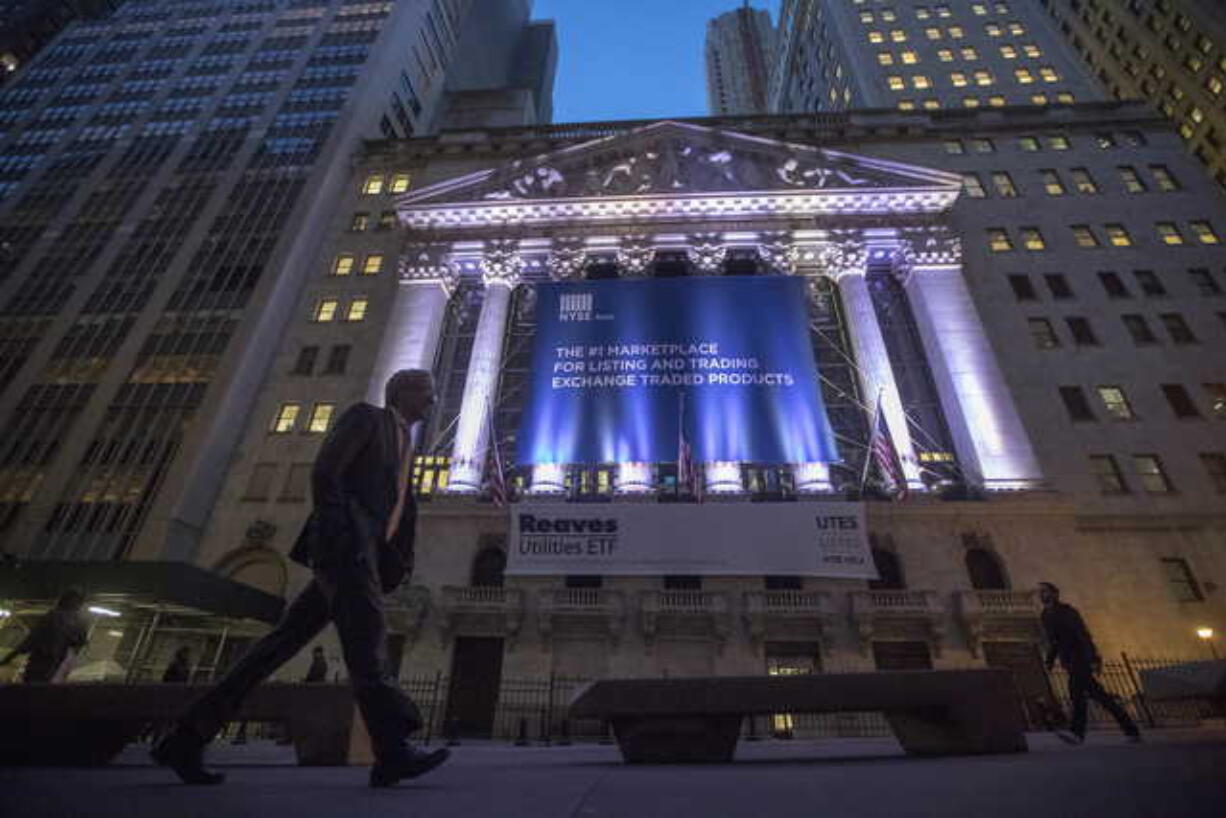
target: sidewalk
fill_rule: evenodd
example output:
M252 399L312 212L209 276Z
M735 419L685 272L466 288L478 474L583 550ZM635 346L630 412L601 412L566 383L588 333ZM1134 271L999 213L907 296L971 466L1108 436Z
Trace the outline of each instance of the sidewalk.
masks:
M169 772L150 766L138 748L131 748L114 767L88 769L9 769L0 771L0 815L27 818L323 818L764 818L872 818L924 816L935 818L1057 818L1077 816L1195 818L1226 815L1226 733L1218 729L1150 732L1144 745L1128 745L1115 733L1094 733L1085 747L1067 747L1048 734L1030 734L1030 754L910 760L888 739L841 739L819 743L770 741L740 744L735 764L703 766L623 766L615 747L587 745L517 748L501 743L473 743L454 748L452 761L427 777L392 790L367 790L365 768L298 768L288 749L260 741L243 747L219 746L210 758L228 773L229 781L217 789L178 786Z

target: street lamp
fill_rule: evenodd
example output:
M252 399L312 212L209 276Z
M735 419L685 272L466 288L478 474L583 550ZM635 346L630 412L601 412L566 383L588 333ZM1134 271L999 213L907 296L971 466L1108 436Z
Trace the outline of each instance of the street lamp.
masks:
M1216 649L1212 640L1215 634L1214 628L1203 626L1196 629L1196 636L1200 639L1208 646L1212 656L1215 660L1219 659Z

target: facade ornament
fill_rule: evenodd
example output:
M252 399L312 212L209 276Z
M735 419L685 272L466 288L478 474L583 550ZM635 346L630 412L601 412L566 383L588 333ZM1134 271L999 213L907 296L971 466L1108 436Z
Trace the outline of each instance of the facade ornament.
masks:
M546 262L546 266L550 279L555 281L576 279L581 277L587 261L588 251L582 238L555 239Z
M686 250L687 258L697 269L706 274L711 275L720 274L728 254L728 247L724 244L721 234L715 233L693 234L690 238L690 244Z
M525 261L520 251L518 240L496 240L488 243L480 260L480 267L484 283L488 286L498 283L503 284L512 289L521 282Z
M821 266L828 275L837 279L846 274L866 274L868 255L864 241L855 232L833 234L828 242L822 245L818 252Z
M622 237L617 250L617 263L626 277L637 277L645 275L647 268L654 259L656 251L649 235L628 235Z
M790 233L786 232L771 232L762 234L757 248L759 257L764 264L768 267L788 275L795 274L800 263L802 254L799 246L794 242Z
M245 532L246 546L254 548L258 548L267 546L277 531L277 527L275 524L265 520L257 519L248 526Z
M402 283L427 283L438 282L449 295L460 281L460 270L441 248L420 244L416 244L408 247L398 260L398 280Z
M961 238L953 231L943 227L933 228L912 228L902 230L900 236L900 250L905 249L904 253L911 267L960 266L962 262Z

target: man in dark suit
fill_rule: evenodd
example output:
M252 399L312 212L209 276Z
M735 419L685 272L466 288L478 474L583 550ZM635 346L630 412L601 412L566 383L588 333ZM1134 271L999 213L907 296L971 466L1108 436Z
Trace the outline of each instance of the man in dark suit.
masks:
M291 552L291 558L313 569L313 580L289 605L276 628L256 643L214 688L193 704L151 754L158 763L172 768L186 784L219 784L225 776L203 768L203 748L234 715L246 695L317 636L330 621L336 626L357 703L371 738L376 761L370 772L370 786L383 787L423 774L443 763L449 754L445 748L427 752L409 745L407 735L421 727L420 713L395 683L388 667L383 595L397 588L412 571L416 505L409 486L412 456L411 427L426 417L435 400L432 376L425 370L401 370L385 384L385 409L361 402L345 411L327 436L316 459L312 474L313 510Z
M1071 732L1056 731L1056 735L1069 744L1080 744L1085 740L1088 700L1092 698L1112 715L1130 741L1140 741L1139 729L1124 709L1101 685L1094 676L1101 670L1102 661L1088 629L1076 608L1061 601L1059 589L1051 582L1039 583L1039 594L1043 607L1041 619L1048 643L1046 666L1050 670L1058 657L1068 674L1068 687L1072 705Z

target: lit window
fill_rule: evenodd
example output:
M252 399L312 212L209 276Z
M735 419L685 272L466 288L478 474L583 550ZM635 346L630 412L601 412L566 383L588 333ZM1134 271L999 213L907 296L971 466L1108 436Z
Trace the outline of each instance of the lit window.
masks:
M1038 46L1034 44L1023 44L1022 49L1025 56L1029 58L1037 58L1042 56L1042 52Z
M1058 92L1056 96L1057 102L1061 104L1072 104L1076 101L1074 95L1070 92Z
M1163 494L1173 492L1173 487L1163 468L1160 458L1156 455L1146 454L1138 454L1133 457L1134 467L1146 492L1156 494Z
M349 229L350 232L364 232L369 228L370 222L370 214L366 212L358 212L353 214Z
M993 252L999 252L1012 251L1014 248L1011 240L1006 230L1002 228L990 228L987 230L989 249Z
M859 17L860 21L865 24L869 24L874 23L875 17L872 11L866 11L860 11Z
M1048 96L1044 93L1031 94L1030 100L1033 105L1047 105L1049 101Z
M1016 59L1018 55L1017 49L1011 45L1004 45L1000 47L1000 52L1003 58L1008 59Z
M1156 232L1163 243L1171 246L1184 244L1184 238L1174 223L1166 222L1160 222L1155 225Z
M1205 86L1208 91L1215 97L1220 96L1223 90L1223 81L1216 76L1212 75L1206 79Z
M1037 349L1052 349L1060 346L1059 340L1050 321L1044 318L1027 318L1027 324L1028 330Z
M1013 198L1019 195L1018 191L1010 175L1006 172L992 172L991 177L992 181L998 195L1004 198Z
M1070 172L1073 178L1077 191L1083 194L1098 194L1098 189L1096 182L1087 170L1083 168L1073 168Z
M984 86L988 86L992 85L994 81L991 72L986 70L976 70L974 73L974 78L977 85Z
M1070 149L1070 142L1066 137L1058 135L1056 136L1048 137L1048 145L1050 149L1060 151L1065 151Z
M947 140L943 142L945 154L959 155L965 153L965 149L961 140Z
M968 80L965 72L953 72L950 76L952 84L956 87L964 87L968 85Z
M890 37L893 42L906 42L908 38L907 33L903 30L892 30L890 33Z
M339 301L334 298L325 298L317 301L315 309L313 313L313 319L317 322L329 322L333 321L339 306Z
M891 9L884 9L880 12L881 18L884 22L894 22L898 19L896 13Z
M279 408L270 427L271 432L280 434L292 432L294 429L301 410L300 404L296 403L283 403Z
M1125 187L1126 191L1133 194L1146 192L1147 188L1134 167L1128 166L1120 166L1117 168Z
M884 42L884 35L879 31L871 31L866 34L870 43L879 44Z
M1216 245L1220 243L1218 236L1209 222L1205 221L1191 221L1189 225L1195 237L1201 244L1212 245Z
M359 297L353 299L350 303L346 316L346 320L350 322L359 322L364 320L368 305L368 299L364 297Z
M1034 82L1034 77L1030 70L1025 68L1019 68L1014 70L1015 77L1020 84L1030 84Z
M1097 391L1109 418L1120 421L1128 421L1135 420L1135 415L1123 389L1117 386L1098 386Z
M1179 185L1177 181L1165 166L1157 165L1150 165L1149 170L1160 190L1166 192L1175 191L1179 189Z
M926 89L931 88L931 82L928 76L922 75L916 75L912 77L912 84L915 89Z
M943 62L952 62L954 58L954 55L952 51L948 49L940 49L937 53L938 59Z
M410 181L410 175L406 173L397 173L392 176L390 186L390 192L394 194L404 193L409 189Z
M1046 249L1045 241L1039 229L1034 227L1021 227L1020 231L1022 239L1022 244L1025 249L1031 251L1042 251Z
M929 9L923 5L915 8L916 19L924 20L929 19L931 15Z
M1066 189L1057 171L1050 169L1046 169L1040 171L1045 191L1049 196L1062 196L1066 194Z
M1049 66L1044 66L1039 68L1039 74L1043 81L1049 83L1057 82L1061 79L1057 71L1053 68Z
M1024 136L1018 138L1018 144L1021 150L1028 152L1036 152L1042 149L1038 139L1036 137L1028 136Z
M1017 22L1011 22L1008 26L1009 34L1016 36L1021 36L1026 33L1023 25Z
M1090 455L1091 470L1098 484L1100 491L1104 494L1125 494L1128 490L1121 471L1113 455Z
M951 15L951 10L949 6L945 5L939 5L935 7L935 11L938 17L943 18L949 18Z
M918 64L919 60L917 53L912 50L904 50L900 55L902 63L908 65Z
M339 254L335 260L332 270L332 274L336 276L346 276L351 273L354 265L355 259L354 254Z
M1226 383L1202 383L1204 389L1208 394L1210 402L1210 413L1216 418L1226 419Z
M986 34L991 37L1000 37L1003 33L1003 29L998 25L993 23L991 24L986 24L984 28Z
M972 9L973 13L978 16L983 16L988 13L988 9L984 3L972 3Z
M911 111L915 109L915 102L912 100L900 100L897 106L899 110L906 111Z
M964 29L960 26L951 26L948 30L948 35L953 39L960 39L964 37Z
M1109 241L1113 247L1130 247L1133 243L1130 235L1124 226L1119 224L1106 224L1105 228Z
M938 27L927 27L924 31L926 37L930 40L938 40L942 38L942 30Z
M364 183L362 191L364 195L377 195L383 193L384 183L384 177L379 174L372 174L367 177Z
M995 152L995 147L993 141L987 138L978 138L970 140L975 153L991 153Z
M877 58L880 65L889 66L894 64L894 58L892 53L883 51L884 52L878 52Z
M380 254L373 254L366 257L362 269L362 275L374 275L382 272L384 257Z
M961 55L964 60L969 61L974 61L978 60L978 55L977 50L973 47L963 47L961 50Z
M980 100L976 97L968 96L962 98L962 103L965 108L977 108L980 104Z
M376 229L380 231L390 230L396 225L396 212L393 210L381 211L378 223Z
M927 110L935 110L941 107L939 100L930 98L924 100L922 104L923 108Z
M963 184L963 189L970 198L985 198L987 194L977 174L970 172L965 172L962 174Z
M307 427L307 432L321 434L327 432L335 409L335 404L329 403L316 403L313 407Z
M1071 229L1074 234L1076 243L1079 247L1086 248L1094 248L1099 246L1099 242L1096 236L1090 227L1086 225L1072 225Z
M988 98L988 105L994 107L1002 107L1007 103L1004 97L1000 95L993 95Z
M896 75L887 76L887 84L890 89L896 91L905 90L905 85L903 77Z

